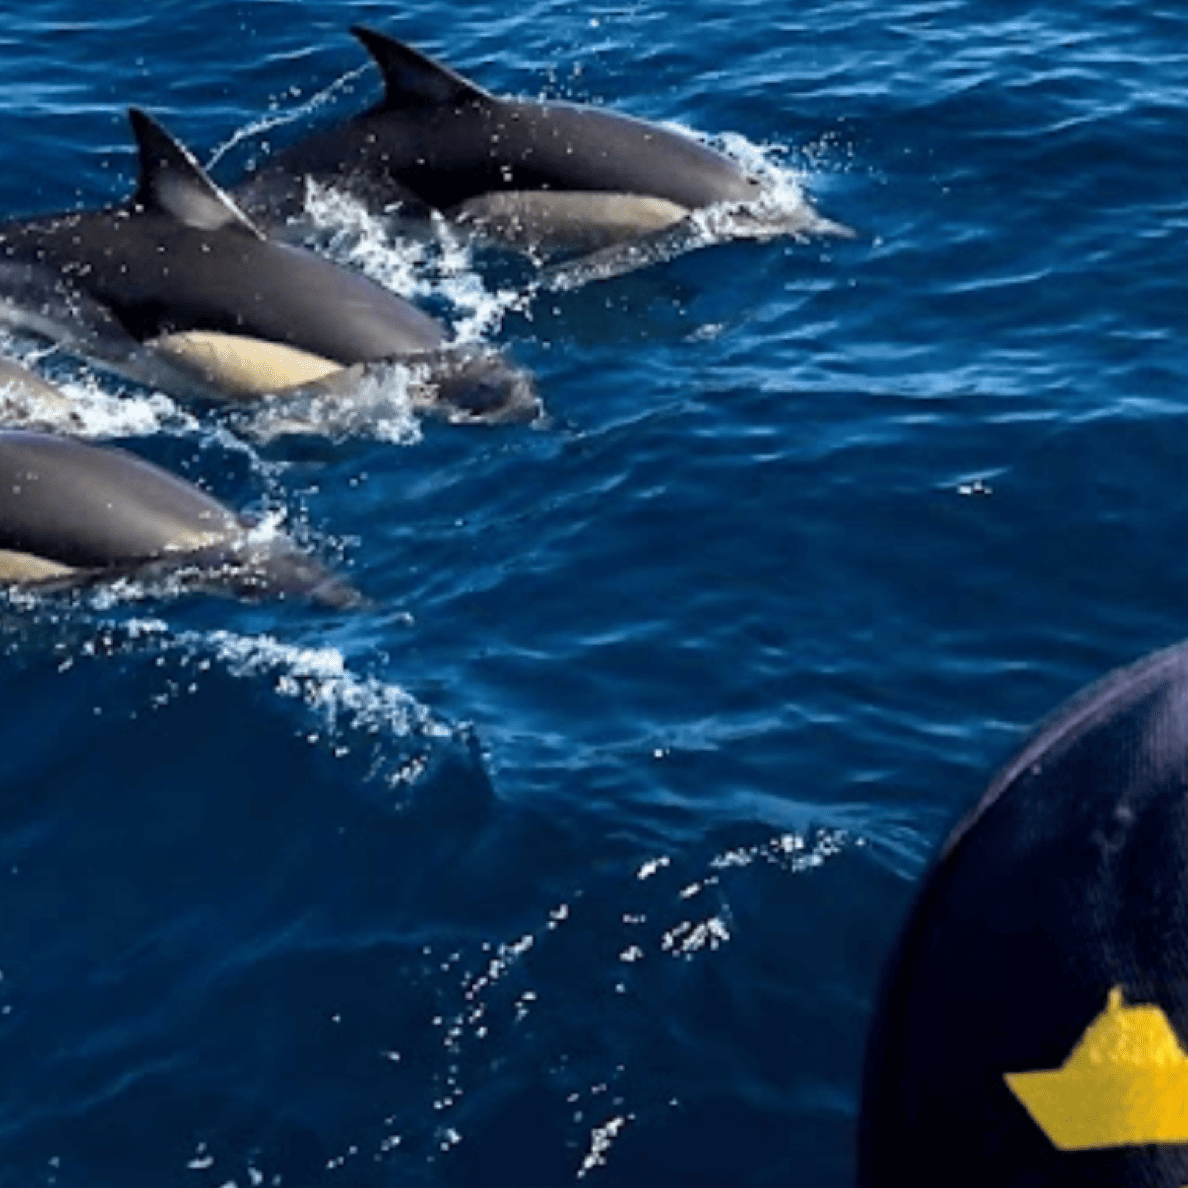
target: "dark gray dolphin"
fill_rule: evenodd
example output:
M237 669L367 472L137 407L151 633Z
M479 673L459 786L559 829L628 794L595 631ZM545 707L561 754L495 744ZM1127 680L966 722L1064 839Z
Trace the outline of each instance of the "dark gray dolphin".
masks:
M436 211L516 243L594 249L672 228L694 211L721 203L750 203L763 196L763 186L731 160L686 136L644 121L596 107L494 96L445 66L387 35L357 26L351 29L375 59L385 81L385 97L370 109L279 152L231 190L239 202L257 217L277 222L302 210L307 178L347 191L366 205L414 216ZM806 204L800 212L780 216L788 232L851 232L816 215Z
M219 335L238 344L239 380L252 343L270 344L254 389L263 393L310 382L310 359L321 362L323 379L339 369L396 360L444 371L438 398L482 419L536 414L536 401L524 376L491 352L460 383L457 364L442 326L384 287L305 249L267 239L203 172L188 152L143 112L129 112L140 151L140 180L131 201L116 207L0 223L0 319L49 336L76 351L135 378L184 394L243 395L243 383L228 385L206 336Z
M200 586L232 590L243 595L298 594L335 608L358 605L361 596L278 533L254 532L246 521L194 485L124 450L87 444L71 438L29 431L0 430L0 583L37 588L75 587L120 577L155 576L182 571Z

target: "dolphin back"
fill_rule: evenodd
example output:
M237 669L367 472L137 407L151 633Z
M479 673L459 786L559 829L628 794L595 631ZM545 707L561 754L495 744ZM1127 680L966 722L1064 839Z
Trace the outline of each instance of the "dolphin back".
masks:
M224 570L216 583L243 593L302 593L328 605L351 606L359 597L312 559L299 552L283 535L256 539L248 523L198 487L126 451L43 433L0 430L0 552L8 559L0 574L37 581L67 575L66 584L128 574L152 575L182 565Z
M196 487L123 450L98 447L67 438L30 432L6 431L0 434L0 545L6 549L29 552L73 566L89 567L158 558L165 554L201 548L245 528L229 510Z
M346 365L442 346L446 332L436 321L373 280L307 250L266 239L198 166L186 149L147 116L133 109L131 116L140 148L140 178L134 195L125 206L12 221L0 225L0 318L85 348L94 341L102 348L88 353L116 364L130 358L137 342L186 331L211 331L276 342Z
M385 84L384 100L362 118L383 141L398 178L440 210L482 193L538 189L607 192L664 199L689 210L725 201L744 201L756 197L760 188L735 162L686 135L653 123L594 106L493 96L448 67L383 33L357 26L352 29L377 64ZM401 172L391 151L412 150ZM416 132L427 123L435 130L431 138Z

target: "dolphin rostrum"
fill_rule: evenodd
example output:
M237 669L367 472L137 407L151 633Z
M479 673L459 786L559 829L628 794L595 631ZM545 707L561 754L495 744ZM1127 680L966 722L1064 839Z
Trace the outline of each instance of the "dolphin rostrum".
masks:
M128 376L182 394L243 397L352 376L350 369L390 362L424 366L437 384L436 398L477 419L506 419L536 412L536 402L525 376L494 354L451 347L438 323L378 283L305 249L267 239L204 172L187 151L147 115L133 108L129 114L140 151L139 183L131 200L119 206L0 223L0 320L45 335Z
M73 588L122 577L153 577L177 573L204 588L228 589L243 595L298 594L328 606L343 608L360 604L359 594L278 533L253 530L249 523L194 485L122 449L97 446L59 435L20 430L0 430L0 584L34 588Z
M367 206L414 217L436 212L517 245L595 250L671 228L699 209L725 203L753 203L763 195L764 187L731 159L667 128L597 107L496 96L416 50L382 33L355 25L351 30L375 59L386 87L383 99L368 110L274 154L230 191L253 216L275 224L301 213L308 179L346 191ZM774 216L788 233L853 233L802 205L796 212Z

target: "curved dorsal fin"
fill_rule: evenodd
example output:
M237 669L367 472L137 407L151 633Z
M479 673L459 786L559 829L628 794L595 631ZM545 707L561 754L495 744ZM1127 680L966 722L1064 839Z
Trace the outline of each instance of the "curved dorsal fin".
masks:
M140 168L138 185L133 202L144 209L165 213L185 225L205 230L227 227L236 228L257 238L264 238L220 188L209 177L185 147L176 140L158 123L140 109L130 107L129 116L139 149Z
M453 106L492 99L490 94L454 71L412 48L382 33L357 25L350 29L373 57L383 76L386 92L382 107L399 109Z

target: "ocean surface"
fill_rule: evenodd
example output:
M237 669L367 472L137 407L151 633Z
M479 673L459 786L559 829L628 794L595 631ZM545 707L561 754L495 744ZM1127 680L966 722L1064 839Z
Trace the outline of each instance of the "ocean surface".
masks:
M69 1188L561 1188L837 1188L850 1184L863 1045L881 969L931 852L1030 725L1089 680L1188 633L1188 195L1188 10L1168 3L883 0L408 3L34 0L0 21L0 214L6 217L122 200L135 182L128 105L158 116L226 183L269 150L376 100L379 80L347 27L367 23L419 46L495 92L592 102L682 128L759 169L858 233L854 239L718 238L623 275L561 275L462 243L410 244L326 200L322 246L534 372L548 415L539 425L483 428L417 418L400 399L293 434L262 411L197 409L85 367L29 338L2 344L76 396L81 432L170 466L236 507L273 520L360 587L372 601L356 613L123 587L73 597L0 599L0 1185Z

